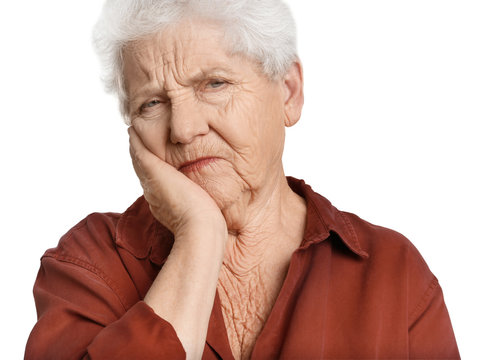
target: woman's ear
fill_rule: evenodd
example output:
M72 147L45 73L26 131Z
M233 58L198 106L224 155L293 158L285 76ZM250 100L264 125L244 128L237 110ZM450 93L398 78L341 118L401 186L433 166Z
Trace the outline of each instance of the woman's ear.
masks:
M293 63L284 77L283 76L282 82L285 92L284 108L285 114L285 126L287 127L294 126L300 118L304 102L303 85L303 71L301 63L298 60Z

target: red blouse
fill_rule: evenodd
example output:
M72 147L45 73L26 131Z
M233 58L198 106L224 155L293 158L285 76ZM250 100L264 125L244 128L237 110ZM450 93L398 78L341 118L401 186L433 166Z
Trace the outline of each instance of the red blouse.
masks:
M339 211L302 181L289 178L290 187L305 199L307 204L307 222L302 244L292 255L287 275L273 308L255 344L251 359L459 359L459 353L440 285L415 247L402 234L369 223L352 214ZM173 246L173 235L154 219L145 200L142 196L124 214L108 213L91 214L63 236L56 248L47 250L41 260L41 266L34 288L38 318L27 343L25 359L185 359L185 352L172 325L158 316L142 300ZM220 299L216 292L202 359L233 359L221 310Z

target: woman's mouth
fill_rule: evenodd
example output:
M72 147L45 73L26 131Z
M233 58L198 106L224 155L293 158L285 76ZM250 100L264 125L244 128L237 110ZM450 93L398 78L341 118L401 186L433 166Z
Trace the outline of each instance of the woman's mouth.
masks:
M213 157L206 157L202 158L196 159L195 160L183 163L183 164L177 169L183 173L191 172L193 171L197 171L210 164L216 161L219 158Z

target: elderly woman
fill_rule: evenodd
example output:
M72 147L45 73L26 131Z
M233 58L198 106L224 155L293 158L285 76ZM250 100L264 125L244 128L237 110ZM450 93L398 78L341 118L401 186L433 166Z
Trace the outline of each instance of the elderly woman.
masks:
M107 86L119 95L122 112L129 125L130 153L144 193L125 213L91 214L67 233L56 247L45 252L34 290L39 319L32 332L25 351L27 359L251 359L460 358L439 283L411 243L398 233L367 223L354 215L339 211L302 181L284 176L282 161L285 129L299 121L303 104L303 76L295 45L295 26L287 7L279 0L152 0L108 0L95 31L96 46L107 69Z

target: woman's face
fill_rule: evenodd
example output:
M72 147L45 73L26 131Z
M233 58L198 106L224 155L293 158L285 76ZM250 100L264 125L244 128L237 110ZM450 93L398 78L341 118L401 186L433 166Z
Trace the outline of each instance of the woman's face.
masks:
M149 150L187 176L206 190L223 210L239 202L246 204L269 183L283 174L281 162L284 140L284 128L286 120L286 93L283 81L271 81L261 73L257 64L241 55L230 55L223 43L223 33L220 27L204 22L185 22L167 29L159 34L133 43L126 47L124 53L124 70L125 84L129 98L129 110L132 124Z

